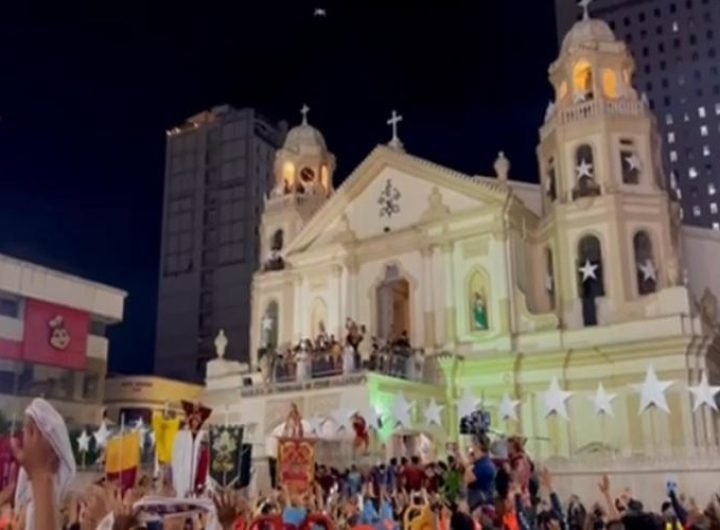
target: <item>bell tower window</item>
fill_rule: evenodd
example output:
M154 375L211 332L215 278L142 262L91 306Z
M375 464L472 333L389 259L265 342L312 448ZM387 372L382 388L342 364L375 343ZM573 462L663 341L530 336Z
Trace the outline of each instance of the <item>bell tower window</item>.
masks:
M641 161L633 140L629 139L620 139L620 159L622 170L622 180L623 184L629 184L634 185L639 183L639 181L641 170Z
M575 157L575 168L576 184L573 190L573 199L583 197L596 196L600 195L600 187L595 181L595 175L594 156L592 147L587 144L582 144L576 148Z
M603 276L602 252L600 242L595 236L589 235L584 237L579 241L577 258L578 282L578 293L582 303L583 322L585 326L591 326L598 325L596 299L605 295Z
M548 246L545 250L546 271L544 288L548 298L550 310L555 308L555 286L552 249Z
M656 292L657 288L657 271L653 255L652 242L646 231L638 231L633 238L633 246L635 262L638 292L641 296L650 294Z
M573 90L576 98L580 101L588 101L593 99L593 76L592 67L588 61L584 60L580 60L575 65L573 71Z
M295 179L295 168L293 163L287 160L282 167L282 173L283 183L285 188L290 188L294 185Z
M546 180L545 185L546 195L551 202L555 201L557 197L556 170L554 157L550 157L547 162L546 175Z
M603 94L606 98L613 99L617 99L619 95L618 78L616 72L610 69L603 69L602 74L602 84Z

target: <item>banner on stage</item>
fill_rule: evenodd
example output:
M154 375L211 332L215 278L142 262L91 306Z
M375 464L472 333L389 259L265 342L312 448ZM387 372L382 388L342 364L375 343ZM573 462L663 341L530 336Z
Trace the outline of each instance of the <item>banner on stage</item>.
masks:
M302 493L311 490L314 484L315 452L314 440L299 438L280 438L278 445L277 476L278 484L286 486L291 493Z
M242 459L243 437L243 426L211 426L209 431L211 456L210 475L213 480L223 488L238 487L240 483L240 478Z

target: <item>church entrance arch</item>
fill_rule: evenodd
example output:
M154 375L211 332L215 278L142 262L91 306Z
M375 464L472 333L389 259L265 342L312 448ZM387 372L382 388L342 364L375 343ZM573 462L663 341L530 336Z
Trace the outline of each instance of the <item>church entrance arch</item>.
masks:
M410 319L410 284L408 280L400 275L400 271L396 265L388 265L385 270L385 275L376 290L377 318L377 328L379 337L388 340L395 340L405 331L409 337L411 324Z

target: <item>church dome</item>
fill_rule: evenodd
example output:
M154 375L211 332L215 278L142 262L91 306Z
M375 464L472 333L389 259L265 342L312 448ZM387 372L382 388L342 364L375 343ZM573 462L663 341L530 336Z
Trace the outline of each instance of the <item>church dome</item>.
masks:
M327 147L323 135L315 128L305 123L291 129L288 133L284 143L285 149L301 153L317 153L327 151Z
M566 35L562 44L562 50L567 51L571 48L584 44L592 42L616 42L615 35L607 23L602 20L589 18L585 18L577 22Z

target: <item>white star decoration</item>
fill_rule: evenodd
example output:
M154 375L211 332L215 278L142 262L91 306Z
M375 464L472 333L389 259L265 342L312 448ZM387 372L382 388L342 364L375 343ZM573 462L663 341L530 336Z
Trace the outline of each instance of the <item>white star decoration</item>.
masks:
M626 156L624 160L627 162L628 166L631 171L635 170L639 171L641 168L641 163L640 159L637 154L633 154Z
M379 411L375 406L370 406L366 415L365 416L368 428L377 431L381 429L383 420L382 417L382 411Z
M659 381L656 375L653 365L649 365L644 382L642 384L633 386L641 393L641 400L639 408L639 415L652 405L653 405L669 414L670 412L664 392L675 382L671 381Z
M576 166L577 178L578 180L584 177L591 178L593 177L592 172L593 165L585 160L584 159Z
M407 427L411 426L410 411L412 404L407 401L403 393L396 395L393 401L391 409L392 416L395 422L395 426L399 425L402 427Z
M457 403L458 419L461 419L465 417L470 415L477 410L477 407L480 400L474 397L470 389L465 387L463 394L461 398Z
M648 258L644 263L639 263L638 268L643 276L643 281L657 281L657 272L654 264L652 260Z
M350 427L350 419L354 411L348 409L342 408L338 408L331 413L332 417L336 424L338 432L342 430L348 430Z
M697 385L688 387L688 390L692 393L694 398L693 411L695 411L704 404L716 411L718 411L718 407L714 397L720 392L720 386L713 386L709 385L707 372L703 372L700 383Z
M89 443L91 439L86 430L83 430L76 440L77 442L78 450L82 453L89 451Z
M518 420L516 408L520 404L520 400L512 400L508 393L504 393L500 402L498 411L500 419L504 421L511 419L516 421Z
M568 414L566 406L566 401L574 394L571 392L561 390L557 378L553 376L548 389L544 394L544 401L546 417L554 413L560 416L566 420L569 420Z
M444 407L437 404L436 400L433 397L430 402L427 406L424 411L424 417L426 425L434 425L442 426L441 414L444 408Z
M93 437L98 448L104 448L110 435L110 431L107 429L106 422L103 420L101 423L99 428L93 433Z
M321 417L315 412L308 420L309 426L309 434L318 434L322 425L325 421L325 419Z
M618 395L613 393L607 393L602 383L599 382L595 395L589 398L593 405L595 410L595 414L598 415L605 414L609 416L615 416L612 407L612 401Z
M597 280L596 271L599 265L593 264L587 258L583 266L578 269L582 274L582 281L583 283L590 279L594 279Z

